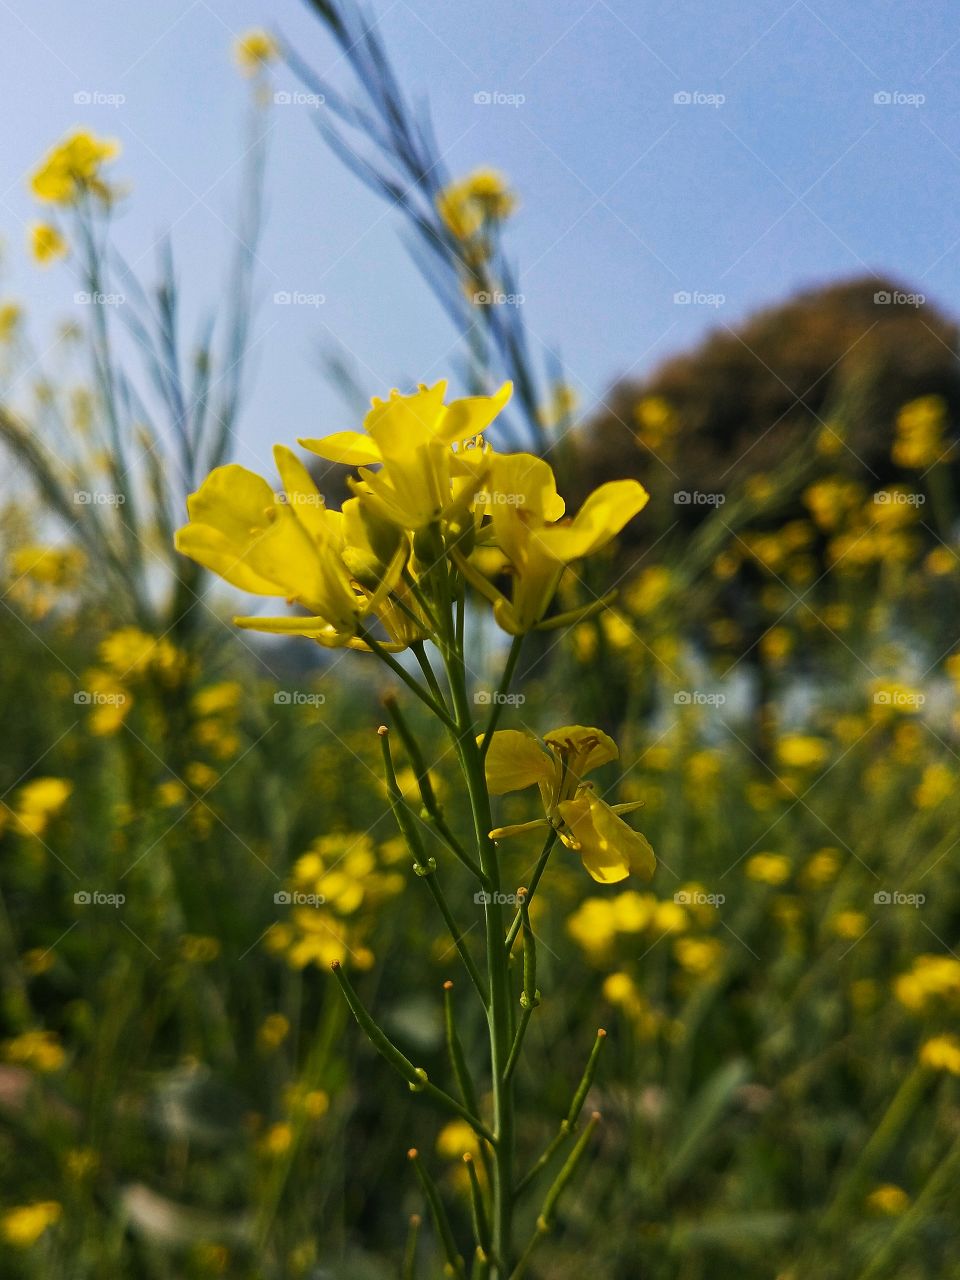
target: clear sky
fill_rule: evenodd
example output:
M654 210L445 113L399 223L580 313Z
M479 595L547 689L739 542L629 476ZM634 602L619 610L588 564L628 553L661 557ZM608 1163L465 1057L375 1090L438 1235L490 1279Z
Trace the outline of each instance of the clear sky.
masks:
M718 324L728 324L799 287L866 270L891 273L951 310L960 294L960 12L950 3L690 0L376 0L372 7L407 88L431 105L439 142L453 172L492 163L509 174L523 201L507 241L520 269L525 315L536 345L558 347L588 410L623 372L640 373ZM133 186L116 228L121 249L149 275L158 236L171 229L191 307L215 301L232 237L248 87L235 72L229 52L234 34L252 25L272 25L324 74L345 86L349 78L309 9L295 0L160 0L156 3L1 0L0 101L4 123L0 168L0 224L7 244L1 291L29 301L37 345L73 304L69 266L39 274L24 258L25 225L33 214L24 176L53 139L78 122L119 138L125 151L115 170ZM327 150L305 107L277 106L270 116L268 217L260 257L253 357L254 385L237 444L237 460L269 468L268 443L353 425L319 369L323 344L343 343L368 393L450 371L453 333L404 254L400 219L360 185ZM322 307L277 307L272 294L282 290L324 294ZM722 306L674 303L679 291L724 296ZM481 91L524 97L519 105L477 104ZM119 105L76 103L83 92L124 98ZM298 87L281 69L277 89Z

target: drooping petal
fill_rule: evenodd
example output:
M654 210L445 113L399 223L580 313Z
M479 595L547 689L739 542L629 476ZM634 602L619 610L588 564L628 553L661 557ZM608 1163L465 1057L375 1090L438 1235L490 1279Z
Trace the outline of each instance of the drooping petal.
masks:
M264 578L245 563L238 545L213 526L191 523L176 531L174 542L177 550L218 575L233 586L253 594L284 597L288 594L284 588Z
M533 735L520 730L502 730L494 733L486 755L485 766L488 788L491 794L499 795L525 788L552 777L556 769L549 756L543 750Z
M382 462L382 456L377 446L371 438L363 432L351 431L342 431L319 438L300 439L298 443L304 448L331 462L349 466L364 466L375 465Z
M648 879L652 876L656 865L654 852L646 837L630 828L613 811L589 786L581 787L575 799L563 801L558 805L558 812L572 835L584 866L593 879L600 883L617 883L633 873Z
M276 495L265 479L237 464L228 464L214 469L203 482L199 490L189 496L187 502L188 515L193 523L211 526L239 546L248 542L252 530L262 527L266 521L266 513L276 505Z
M507 380L493 396L480 396L468 397L453 401L442 416L436 438L447 445L460 442L481 434L500 413L512 396L513 384Z
M591 493L572 522L531 531L531 540L539 550L561 564L566 564L595 552L617 535L629 521L644 508L650 497L642 485L633 479L607 482Z

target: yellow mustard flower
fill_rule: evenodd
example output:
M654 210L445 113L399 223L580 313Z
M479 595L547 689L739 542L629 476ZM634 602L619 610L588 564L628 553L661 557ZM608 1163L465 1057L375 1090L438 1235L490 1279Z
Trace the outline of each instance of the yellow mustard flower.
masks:
M466 1153L473 1155L479 1154L479 1141L473 1128L464 1120L454 1119L447 1123L437 1136L436 1145L437 1152L441 1157L451 1160L459 1159Z
M830 918L829 927L834 934L843 939L856 940L863 936L869 929L869 921L863 912L851 910L845 910L837 913Z
M266 1017L257 1032L257 1042L262 1049L269 1051L278 1048L290 1033L290 1023L284 1014L272 1013Z
M586 773L619 757L618 748L602 730L580 726L566 726L544 735L545 751L533 734L515 729L495 732L485 759L486 777L491 794L498 795L538 785L547 818L491 831L491 838L501 839L539 827L555 826L562 843L580 854L585 869L599 883L614 883L624 879L632 872L649 878L655 870L655 856L647 838L626 825L618 815L640 807L640 802L608 806L582 778Z
M279 57L279 47L274 37L268 32L258 27L247 31L237 38L233 47L234 58L241 71L248 76L256 75L262 68Z
M921 1064L932 1070L946 1072L960 1077L960 1042L955 1035L945 1034L930 1039L923 1044L920 1054Z
M490 425L511 398L512 384L506 383L492 396L469 397L444 404L447 382L441 381L430 387L423 385L411 396L392 391L389 400L374 399L361 431L338 432L319 439L302 439L301 445L325 460L359 468L360 481L352 486L370 508L398 527L415 531L439 521L458 506L471 501L483 476L468 464L467 452L457 455L452 447L474 440Z
M18 303L8 300L0 303L0 343L7 343L11 341L19 330L22 317L22 308Z
M33 1246L48 1229L59 1221L62 1214L62 1207L58 1202L48 1201L13 1207L4 1212L0 1220L0 1232L7 1243L17 1248L27 1249Z
M910 1197L904 1189L894 1184L881 1184L872 1191L866 1198L867 1207L876 1212L891 1216L901 1215L910 1205Z
M285 1122L279 1122L270 1126L259 1141L259 1150L262 1155L268 1158L279 1158L286 1154L291 1148L293 1141L293 1129L291 1125Z
M42 1074L48 1074L60 1070L66 1059L66 1054L56 1034L48 1030L35 1029L23 1033L3 1043L3 1055L6 1061L28 1068Z
M57 260L65 257L68 252L67 242L59 230L50 223L36 222L31 225L30 232L30 243L32 255L37 263L43 266L49 265Z
M367 648L356 636L359 628L376 610L399 578L407 557L407 547L398 536L387 549L389 564L382 563L356 498L345 503L342 511L328 510L308 470L292 451L278 444L273 452L286 492L278 496L262 478L235 463L216 468L188 500L189 523L176 532L177 550L217 573L232 585L258 595L280 597L307 608L311 617L236 618L237 625L264 631L309 636L325 647ZM377 564L383 576L378 585L365 589L359 578L366 564Z
M31 188L35 196L42 201L60 205L74 204L82 195L91 194L104 201L110 201L116 193L101 178L101 167L119 154L119 143L111 139L102 139L85 130L78 130L66 137L51 150L31 178Z
M466 559L457 556L457 563L470 582L493 603L495 621L507 632L516 636L532 630L545 616L566 566L605 547L646 504L650 495L636 480L611 481L591 492L574 518L564 520L565 504L557 492L554 474L548 463L530 454L492 455L488 476L477 501L490 517L489 529L494 541L508 559L512 573L512 594L508 599Z
M898 466L908 469L926 469L941 459L948 450L945 445L945 436L947 421L947 406L943 398L935 394L913 400L901 409L897 417L895 442L891 452L892 459Z
M51 777L42 777L31 780L17 791L14 815L18 829L24 834L40 837L45 831L50 819L60 812L73 791L73 783L66 779Z
M915 957L911 970L895 978L893 989L898 1001L913 1012L924 1012L932 1006L945 1001L953 1008L960 1000L960 961L949 955L923 954Z
M437 194L436 207L442 221L452 236L459 240L470 240L492 222L502 222L515 211L517 204L516 196L510 189L505 178L497 171L484 167L450 184Z
M914 793L914 802L917 807L923 809L933 808L949 799L955 794L957 787L956 771L943 761L938 761L925 766L920 783Z
M702 976L716 970L726 951L723 943L716 939L710 938L683 937L677 939L673 945L674 955L681 967L693 976Z
M752 856L748 859L745 869L748 878L772 886L778 886L784 883L789 879L791 872L791 864L789 859L782 855L764 852Z

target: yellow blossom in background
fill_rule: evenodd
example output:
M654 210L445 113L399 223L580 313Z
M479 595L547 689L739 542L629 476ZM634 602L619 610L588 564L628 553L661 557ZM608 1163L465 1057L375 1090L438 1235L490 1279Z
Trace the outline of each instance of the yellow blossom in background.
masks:
M67 779L51 777L42 777L34 779L20 788L16 795L16 801L13 812L17 827L23 834L40 837L45 831L50 820L62 810L73 790L73 783Z
M808 735L793 734L782 737L777 745L777 755L781 764L791 768L818 768L825 764L830 755L830 745L826 740Z
M280 1046L289 1034L290 1030L290 1022L283 1014L274 1013L267 1016L261 1025L257 1033L258 1046L267 1051L271 1051Z
M931 1006L946 1001L951 1009L960 1005L960 961L950 955L923 954L916 957L910 970L894 980L894 993L898 1001L913 1012L924 1012Z
M59 1221L62 1214L62 1206L56 1201L45 1201L11 1208L5 1211L0 1219L0 1231L5 1241L16 1248L27 1249L34 1245L47 1229Z
M259 1141L258 1148L260 1154L268 1158L278 1158L286 1154L291 1148L293 1141L293 1130L290 1124L283 1122L279 1122L270 1126Z
M820 888L832 883L839 871L841 863L839 851L834 848L825 848L813 854L803 869L802 878L805 884L813 888Z
M901 1215L910 1205L910 1198L904 1189L894 1184L881 1184L870 1193L866 1199L867 1207L876 1212L891 1216Z
M185 655L166 637L155 637L131 625L114 631L101 642L98 652L101 662L120 677L139 676L151 671L166 675L176 675L184 665Z
M86 563L86 559L82 552L70 546L31 545L18 547L10 556L10 564L13 574L18 577L28 577L37 582L60 588L66 588L75 584L78 575Z
M484 168L475 171L465 177L450 184L437 195L436 202L438 214L451 235L458 240L469 240L491 223L499 223L509 218L516 209L517 200L503 176L497 171Z
M593 957L599 959L607 952L616 939L618 927L616 913L612 903L608 899L588 898L571 914L567 921L567 931L584 952Z
M52 1073L60 1070L66 1059L64 1050L56 1034L47 1030L30 1030L4 1042L2 1048L4 1060L23 1066L42 1074Z
M625 591L625 600L631 610L641 616L652 614L663 604L674 588L673 576L667 566L652 566L642 571Z
M633 410L637 431L637 440L639 444L655 454L663 450L672 443L680 425L678 415L668 400L659 396L645 396L638 401Z
M200 716L222 715L234 711L239 707L243 693L242 685L238 681L229 680L203 688L195 694L192 703L194 711Z
M863 486L856 482L839 476L832 476L816 482L808 487L803 494L803 500L818 527L825 532L832 532L839 528L862 503L864 496Z
M896 438L891 453L893 460L898 466L909 469L925 469L940 461L946 454L945 434L947 423L947 405L941 396L931 395L911 401L900 410L896 423Z
M675 959L685 971L695 976L703 976L716 970L726 953L726 949L723 943L716 939L708 938L682 937L674 941L673 948Z
M784 883L789 879L791 872L791 861L786 857L779 854L763 852L752 856L748 860L745 867L746 875L752 880L772 886L778 886Z
M478 1155L480 1150L479 1141L474 1130L465 1120L455 1119L447 1123L437 1136L436 1145L437 1153L444 1158L450 1160L460 1159L464 1154Z
M236 63L244 75L251 76L255 75L271 62L276 61L279 56L279 47L274 37L268 32L259 28L249 30L237 38L233 46L233 52Z
M68 244L58 229L52 224L37 222L31 225L30 232L30 246L32 255L36 262L43 266L49 265L55 261L65 257L68 252Z
M852 910L844 910L829 918L829 929L842 939L855 940L863 936L869 929L869 921L864 913Z
M69 1177L78 1182L82 1182L98 1171L100 1164L100 1160L96 1151L89 1147L78 1147L67 1150L64 1160L64 1168Z
M0 303L0 343L7 343L11 341L19 330L22 317L22 309L18 303L9 300Z
M938 761L926 766L923 772L920 784L914 792L914 802L917 807L923 809L933 808L951 798L957 792L958 782L957 771L944 761Z
M102 166L116 157L120 149L119 143L111 139L102 139L85 130L78 130L66 137L51 150L31 178L31 190L39 200L60 205L74 204L84 194L91 194L106 202L112 200L116 192L101 179Z
M920 1052L920 1062L931 1070L946 1072L960 1077L960 1042L955 1035L945 1034L932 1038L924 1043Z
M179 941L179 954L187 963L196 964L204 964L212 962L219 956L221 948L219 940L209 936L188 934L182 936Z
M158 784L156 791L157 801L164 807L174 807L185 802L188 792L184 784L174 779L170 779Z

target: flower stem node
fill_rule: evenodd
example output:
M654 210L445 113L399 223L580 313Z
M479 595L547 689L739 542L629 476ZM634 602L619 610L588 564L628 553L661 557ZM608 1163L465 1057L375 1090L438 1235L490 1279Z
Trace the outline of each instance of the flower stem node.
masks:
M413 863L413 869L416 875L420 877L426 877L432 874L436 871L436 859L430 856L425 863L417 862Z
M428 1075L424 1069L417 1067L414 1073L417 1079L409 1082L409 1088L411 1092L418 1093L423 1091L429 1082Z
M538 987L531 999L527 991L521 992L520 999L520 1004L522 1008L527 1009L535 1008L539 1006L541 1002L541 993Z

